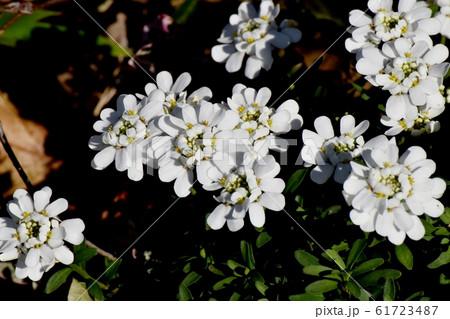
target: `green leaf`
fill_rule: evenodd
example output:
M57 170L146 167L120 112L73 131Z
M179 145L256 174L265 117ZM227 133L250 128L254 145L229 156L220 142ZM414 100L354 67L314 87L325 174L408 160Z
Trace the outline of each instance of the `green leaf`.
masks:
M57 289L63 284L66 282L68 276L72 273L72 269L68 267L66 267L56 272L51 276L47 282L44 293L45 291L46 295L51 293Z
M422 297L424 296L424 292L422 291L418 291L420 292L417 292L413 294L404 300L406 301L410 301L415 299L416 298Z
M122 259L118 259L114 261L109 260L106 256L105 259L105 261L106 271L103 277L105 282L107 283L118 276L117 272L120 265L122 261Z
M328 260L333 260L341 269L345 269L345 264L343 260L336 251L331 249L327 249L326 252L321 255L326 258Z
M383 258L377 258L369 260L368 260L362 263L355 268L352 272L352 276L357 276L366 273L375 269L384 263L384 262Z
M86 288L86 284L82 282L80 282L76 279L72 277L72 281L68 294L68 301L93 301L88 292Z
M383 300L386 301L391 301L395 300L395 295L396 291L394 279L390 278L387 278L384 286L383 293Z
M81 265L85 263L97 254L97 249L92 247L84 247L75 253L74 260L74 262L72 263L76 264Z
M196 282L203 277L199 274L194 271L192 271L184 278L181 284L186 286L187 287Z
M208 270L212 272L214 274L221 276L225 276L225 274L219 269L212 265L209 265L208 268Z
M325 297L321 294L316 294L305 293L301 294L298 294L289 296L289 300L294 301L321 301L325 300Z
M213 290L216 291L226 288L229 284L237 278L238 277L232 276L230 276L218 282L213 286Z
M440 216L440 219L445 223L443 224L449 225L450 223L450 209L449 207L445 207L444 213Z
M323 279L324 280L319 280L308 285L305 289L306 293L313 294L321 294L337 289L338 283L338 282L333 280Z
M242 240L241 243L241 251L242 257L245 263L250 270L254 270L255 268L255 261L253 253L252 245L247 242L244 240Z
M350 251L347 259L346 266L348 269L352 269L355 263L364 250L367 245L367 240L365 239L359 239L354 242L354 243Z
M359 282L363 287L370 286L374 286L378 285L380 280L384 278L385 279L391 278L392 279L397 279L403 274L399 271L394 269L383 269L381 270L376 270L366 275L359 280Z
M237 268L245 268L245 266L242 266L244 265L238 263L233 260L229 259L226 263L228 267L232 270L235 270Z
M188 287L182 284L180 284L179 287L179 299L180 301L184 301L193 300L193 296Z
M260 248L272 239L272 237L266 232L261 232L257 238L256 241L256 247L259 248Z
M264 296L266 291L269 287L267 286L263 283L259 281L256 281L255 284L256 289Z
M37 28L43 28L48 29L52 26L50 23L40 21L46 18L59 15L60 13L54 11L44 10L38 9L40 10L36 10L31 14L25 14L23 15L10 25L0 37L0 44L8 46L15 47L18 41L26 41L30 39L32 34L32 31ZM15 18L13 17L14 15L2 13L0 20L0 26L2 26L10 21Z
M300 186L308 172L308 168L302 168L304 169L300 169L293 173L287 182L285 187L284 192L285 193L289 192L292 193Z
M441 285L446 285L450 284L450 279L447 279L445 275L446 274L441 273L440 275L440 279L439 281Z
M398 260L404 265L406 269L411 270L412 270L413 266L413 257L412 253L405 243L401 245L395 246L395 253Z
M307 252L304 250L299 250L295 251L294 255L296 259L302 266L319 265L319 259L311 254Z
M321 272L333 270L332 268L320 265L308 265L310 266L305 266L303 269L303 273L308 275L319 276Z
M89 279L94 280L86 271L79 266L75 264L70 264L69 267L76 272L83 278L88 280ZM104 289L108 289L108 287L104 284L100 282L97 282L103 290Z
M235 292L234 291L231 297L230 296L230 301L237 301L239 300L241 295L239 293Z
M355 297L355 298L359 298L361 295L361 288L352 280L351 280L347 282L346 285L351 295Z
M87 281L87 288L90 295L96 299L94 300L102 301L104 300L104 296L101 288L95 280L90 279L88 280Z
M187 0L174 12L173 17L174 19L177 24L185 24L188 20L193 14L197 8L198 0Z
M450 245L448 249L448 250L440 254L439 257L429 264L428 263L428 268L434 269L444 265L450 263Z

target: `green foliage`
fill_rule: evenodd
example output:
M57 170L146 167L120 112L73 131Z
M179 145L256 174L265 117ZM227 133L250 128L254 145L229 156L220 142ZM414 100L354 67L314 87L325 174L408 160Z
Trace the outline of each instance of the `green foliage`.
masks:
M412 253L405 243L402 243L404 244L395 247L395 253L398 260L404 265L406 269L411 270L412 270L413 266L413 257Z
M65 283L68 277L72 272L73 271L70 267L66 267L54 273L48 280L44 291L47 295L53 292L57 289L63 284Z

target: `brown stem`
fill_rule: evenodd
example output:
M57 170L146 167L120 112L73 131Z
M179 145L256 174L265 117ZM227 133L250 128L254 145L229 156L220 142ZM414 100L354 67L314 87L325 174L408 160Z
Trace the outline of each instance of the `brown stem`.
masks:
M112 261L118 260L117 259L117 257L116 257L112 254L106 251L105 251L94 244L88 240L86 238L85 243L86 241L86 246L94 248L98 249L97 250L97 254L105 257Z

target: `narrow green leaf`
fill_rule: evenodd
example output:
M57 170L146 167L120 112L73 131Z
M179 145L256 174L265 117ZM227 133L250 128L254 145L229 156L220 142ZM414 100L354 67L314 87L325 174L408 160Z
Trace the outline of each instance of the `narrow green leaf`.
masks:
M44 293L45 291L46 295L51 293L57 289L63 284L65 283L68 277L72 272L73 271L71 268L67 267L56 272L51 276L47 282Z
M384 286L383 293L383 300L386 301L391 301L395 300L395 295L396 291L395 284L394 280L391 278L387 278Z
M308 275L319 276L321 272L333 270L332 268L320 265L308 265L310 266L305 266L303 269L303 273Z
M412 270L413 266L413 257L412 253L405 243L401 245L395 246L395 253L398 260L404 265L406 269L411 270Z
M294 255L297 261L303 266L315 265L319 265L319 259L311 254L307 252L304 250L298 250L296 251L295 251Z
M87 280L87 288L89 293L95 300L102 301L104 300L104 296L101 288L96 281L95 281L91 279Z
M305 289L306 293L315 294L321 294L337 289L338 283L338 282L333 280L323 279L324 280L319 280L308 285Z
M188 287L182 284L180 284L179 287L179 299L180 301L184 301L193 300L193 296Z
M343 260L336 251L331 249L327 249L325 254L324 252L322 255L322 256L329 260L333 260L341 269L345 269L345 264Z
M173 17L174 19L177 24L185 24L188 20L194 13L197 7L198 1L199 0L187 0L174 12Z
M106 256L105 259L105 265L107 268L107 269L103 277L106 278L103 280L107 283L118 276L117 272L120 265L122 261L122 259L118 259L114 261L110 261Z
M234 291L231 297L230 296L230 301L237 301L239 300L241 295L239 293L235 292Z
M440 254L439 257L429 264L428 263L428 268L433 269L434 269L447 264L450 263L450 245L448 249L448 250Z
M450 223L450 207L445 207L444 213L440 216L440 219L447 225L449 225Z
M354 243L350 251L347 259L346 266L348 269L352 269L355 263L364 250L367 245L367 240L365 239L359 239L354 242Z
M325 300L325 297L321 294L316 294L305 293L301 294L291 295L289 297L289 300L294 301L321 301Z
M285 193L289 192L292 193L300 186L308 172L308 168L302 168L304 169L300 169L293 173L286 184L286 186L284 192Z
M355 276L357 276L366 273L375 269L384 263L384 262L383 258L377 258L369 260L368 260L360 264L353 270L352 275Z
M232 276L230 276L220 281L213 285L213 290L216 291L226 288L229 284L237 278L238 277Z
M347 282L346 285L351 295L355 297L355 298L359 298L361 295L361 288L352 280L351 280Z
M74 263L79 265L85 263L97 254L97 249L92 247L85 247L76 252L74 258Z
M260 248L272 239L272 237L266 232L261 232L258 236L256 240L256 247L259 248Z
M413 294L407 298L406 297L405 301L409 301L413 300L417 298L423 297L424 296L424 292L422 291L418 291L420 292L417 292Z
M209 265L208 268L208 270L212 272L214 274L221 276L225 276L225 274L219 269L212 265Z
M237 268L244 268L246 267L239 263L238 263L233 260L229 259L226 263L228 267L232 270L235 270Z
M250 270L254 270L255 268L255 260L254 258L252 245L244 240L242 240L241 243L241 251L242 257L245 263Z
M184 278L181 284L186 286L187 287L196 282L203 277L199 274L194 271L192 271Z
M256 281L255 284L256 289L264 296L266 291L269 287L267 286L263 283L259 281Z
M381 270L375 270L361 278L359 282L363 287L370 286L374 286L378 285L380 280L384 278L385 279L391 278L392 279L397 279L403 274L399 271L394 269L383 269Z
M445 275L446 274L441 273L440 276L440 284L442 285L446 285L450 284L450 279L447 279Z
M72 281L68 294L68 301L93 301L88 292L86 288L86 284L84 282L80 282L76 279L72 277Z

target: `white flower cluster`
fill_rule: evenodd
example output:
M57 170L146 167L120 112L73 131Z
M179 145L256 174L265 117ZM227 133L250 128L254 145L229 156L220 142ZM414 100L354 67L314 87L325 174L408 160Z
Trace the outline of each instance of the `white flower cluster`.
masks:
M355 53L357 58L356 69L361 74L373 85L387 91L391 94L386 103L386 114L382 117L381 122L390 128L384 134L389 135L396 135L403 131L409 131L414 135L436 132L440 127L440 123L433 119L444 111L445 105L443 78L449 70L449 63L443 62L448 58L449 52L447 47L442 44L434 44L430 36L437 34L441 31L441 23L436 17L431 17L432 12L425 1L409 0L400 0L398 4L398 11L392 11L392 0L368 0L368 6L374 17L359 10L352 10L349 15L352 37L346 40L346 47L348 51Z
M394 137L389 141L386 136L382 135L367 142L362 151L362 156L367 166L364 166L353 161L350 164L353 171L345 182L343 194L348 204L354 207L349 215L353 223L360 226L363 231L368 232L376 231L379 235L388 237L389 241L397 245L402 244L406 236L414 240L419 240L425 235L425 229L419 217L424 214L435 218L440 216L444 211L444 206L437 199L442 196L446 188L445 182L439 178L429 178L435 172L436 164L431 160L426 158L426 153L421 147L415 146L410 147L403 155L399 156L399 151Z
M114 161L117 170L122 171L127 170L129 178L133 180L140 180L144 174L144 167L157 169L159 177L163 182L174 182L174 190L177 196L184 197L189 195L194 184L198 180L205 190L222 190L216 200L221 203L207 221L213 229L221 228L226 220L230 230L235 231L242 227L245 214L249 209L251 223L260 228L264 223L264 208L279 210L284 207L284 197L280 194L284 188L284 181L275 178L281 168L269 151L274 150L282 152L287 150L288 142L278 135L300 129L303 123L302 117L298 114L299 106L294 100L287 100L276 109L267 105L272 93L266 86L258 91L238 83L233 89L232 96L226 103L213 103L209 101L212 96L211 90L205 86L189 95L184 90L192 80L188 73L183 73L174 83L170 73L163 71L156 76L157 85L148 83L145 90L147 95L123 95L119 97L117 111L106 109L102 111L100 120L94 124L94 129L102 134L91 138L89 145L92 149L101 151L93 158L92 166L97 169L104 169Z
M223 29L220 37L217 41L222 44L213 47L211 53L213 60L219 63L225 63L226 70L231 73L236 72L240 70L245 56L248 55L245 70L245 76L252 79L259 75L261 68L268 70L271 68L273 60L272 55L272 46L282 49L288 47L290 43L298 42L303 34L297 29L295 21L286 19L278 26L275 20L280 11L279 4L275 5L272 0L262 0L258 12L251 2L245 1L241 3L238 9L238 14L231 15L229 22Z
M350 161L356 158L360 157L364 141L362 134L369 128L369 122L365 120L355 127L355 118L350 115L344 115L340 121L340 131L341 135L339 137L335 136L331 120L325 116L318 117L313 123L317 133L307 129L303 129L302 136L304 146L301 151L301 158L303 159L305 167L310 167L316 165L311 171L310 175L312 180L316 183L321 184L325 183L334 172L334 181L342 184L351 172Z
M83 221L77 218L61 221L58 216L68 208L68 201L62 198L50 202L52 191L49 187L45 187L35 192L32 197L26 190L19 189L14 192L13 199L7 203L7 210L11 218L0 217L0 261L6 261L18 259L14 275L22 279L28 277L34 281L40 280L42 276L58 262L68 265L74 261L74 255L66 245L65 241L72 244L77 245L83 241L84 237L82 233L85 227Z

